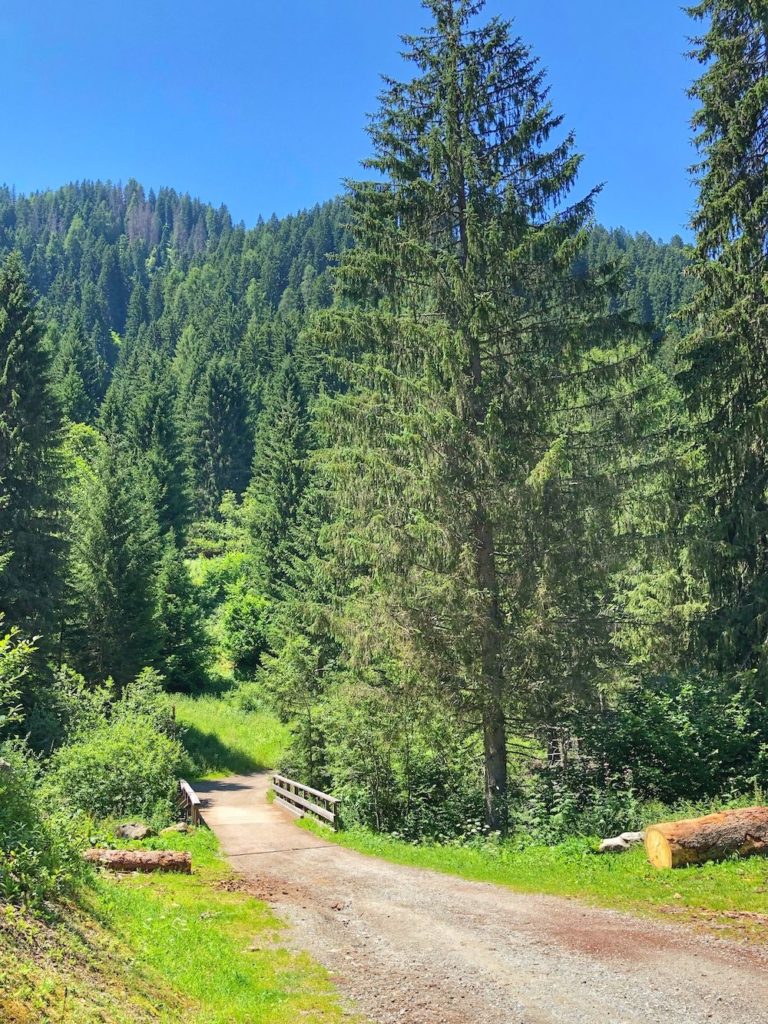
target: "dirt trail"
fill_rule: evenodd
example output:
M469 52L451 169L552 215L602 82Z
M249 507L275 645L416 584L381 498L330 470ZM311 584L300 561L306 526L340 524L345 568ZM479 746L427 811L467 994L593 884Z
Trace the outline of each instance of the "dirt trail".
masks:
M233 866L244 875L255 894L269 901L292 926L292 945L306 950L335 974L336 983L355 1009L379 1024L656 1024L671 1019L693 1024L760 1024L768 1021L768 962L742 946L695 936L677 926L644 922L623 914L585 907L574 901L518 894L498 886L469 882L427 871L398 866L347 851L297 828L290 813L266 801L267 774L199 784L206 822L216 832Z

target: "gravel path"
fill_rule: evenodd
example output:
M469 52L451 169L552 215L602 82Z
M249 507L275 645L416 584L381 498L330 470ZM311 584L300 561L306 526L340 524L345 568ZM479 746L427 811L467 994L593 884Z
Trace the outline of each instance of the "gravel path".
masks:
M655 1024L669 1020L695 1024L753 1024L768 1020L768 962L753 950L718 940L700 938L677 926L645 922L621 913L589 908L575 901L519 894L495 885L468 882L428 871L399 866L351 852L296 828L291 814L266 801L267 774L199 784L205 821L217 834L228 857L250 891L274 905L278 913L292 925L292 945L308 951L330 970L352 1008L381 1024Z

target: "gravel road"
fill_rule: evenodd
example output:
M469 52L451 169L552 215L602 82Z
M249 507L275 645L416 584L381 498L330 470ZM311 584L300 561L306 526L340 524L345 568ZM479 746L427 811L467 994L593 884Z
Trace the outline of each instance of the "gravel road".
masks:
M350 1007L378 1024L657 1024L670 1019L691 1024L757 1024L768 1021L768 959L744 946L696 936L679 926L659 924L557 898L519 894L495 885L468 882L428 871L398 866L342 849L298 828L289 812L265 801L270 777L262 774L199 784L204 819L220 838L224 851L250 891L271 903L291 927L291 945L309 952L329 969Z

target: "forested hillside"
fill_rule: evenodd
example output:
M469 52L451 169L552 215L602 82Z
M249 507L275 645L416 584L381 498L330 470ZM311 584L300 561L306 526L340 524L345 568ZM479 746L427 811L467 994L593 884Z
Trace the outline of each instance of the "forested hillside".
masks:
M81 183L28 197L0 191L0 661L0 731L16 764L33 751L46 757L47 787L82 795L78 810L131 812L128 796L98 792L87 772L135 753L158 767L142 798L146 814L163 804L184 757L160 691L203 693L234 685L243 703L277 712L292 732L284 770L343 797L348 820L413 837L521 830L552 837L616 820L643 800L675 801L745 794L766 783L763 391L764 281L744 260L765 266L765 229L749 213L766 187L759 156L763 122L739 151L715 144L730 130L717 99L732 22L719 15L699 47L707 67L698 89L701 196L695 248L594 224L594 193L578 194L579 156L549 103L543 72L503 22L468 28L474 5L434 1L432 30L407 42L415 78L387 85L370 129L376 181L352 182L345 198L248 229L218 210L170 190L147 193L140 184ZM752 24L737 28L745 116L751 116Z

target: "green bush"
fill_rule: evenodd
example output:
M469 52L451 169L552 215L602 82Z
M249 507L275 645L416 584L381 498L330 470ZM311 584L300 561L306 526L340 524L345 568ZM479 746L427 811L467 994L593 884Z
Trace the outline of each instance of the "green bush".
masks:
M203 610L209 614L225 601L228 594L242 579L247 569L248 560L244 552L232 551L226 554L210 558L198 558L189 564L190 578L197 592L198 599Z
M18 745L0 745L0 900L21 902L34 906L69 890L84 872L80 851L85 842L85 823L80 817L70 815L45 816L43 802L38 790L38 769L31 757Z
M174 737L158 730L156 723L149 717L125 712L57 751L51 759L51 769L46 782L46 790L49 796L69 808L82 810L96 818L134 816L149 820L171 820L178 778L187 772L188 761L180 742Z
M225 649L234 664L236 671L246 673L259 667L263 656L268 651L268 623L270 608L270 602L261 595L246 591L233 593L224 607L222 624Z

